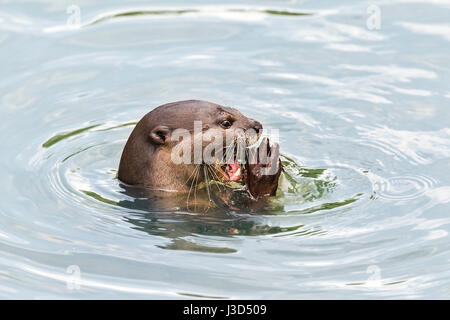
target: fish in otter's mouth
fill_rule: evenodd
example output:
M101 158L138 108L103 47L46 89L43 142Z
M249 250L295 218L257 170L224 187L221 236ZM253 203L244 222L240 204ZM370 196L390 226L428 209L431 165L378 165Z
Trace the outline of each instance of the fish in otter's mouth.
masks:
M236 154L231 160L226 163L216 163L214 166L218 174L216 175L224 182L240 182L245 185L250 196L256 199L266 196L270 196L275 195L278 185L278 180L282 170L282 165L279 156L279 147L277 143L271 147L268 139L264 138L259 146L246 149L245 158L244 162L236 161Z
M233 161L233 162L226 164L220 166L221 171L220 172L222 173L221 178L225 181L237 181L241 180L242 176L242 172L241 165L237 162Z
M229 148L223 148L223 157L222 161L215 161L214 166L217 172L217 177L223 182L236 182L240 181L243 177L244 166L242 165L242 161L238 161L237 150L238 148L236 144L235 144ZM247 156L245 156L244 162L247 161Z

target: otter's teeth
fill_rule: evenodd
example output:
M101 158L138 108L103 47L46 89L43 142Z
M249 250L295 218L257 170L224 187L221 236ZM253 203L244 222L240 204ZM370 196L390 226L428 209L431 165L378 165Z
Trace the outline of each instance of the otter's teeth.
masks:
M235 178L239 177L240 178L241 173L241 169L240 168L233 174L233 178Z

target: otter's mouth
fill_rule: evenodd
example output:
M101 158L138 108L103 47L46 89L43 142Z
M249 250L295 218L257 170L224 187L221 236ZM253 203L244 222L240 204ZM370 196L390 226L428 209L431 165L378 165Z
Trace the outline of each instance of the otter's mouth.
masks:
M233 162L226 164L222 165L221 168L223 173L222 178L226 181L237 181L241 179L242 177L242 170L241 165L237 162Z
M279 147L277 143L270 145L268 138L264 138L260 144L249 150L245 150L245 156L237 157L235 153L220 162L216 161L213 169L216 169L216 178L228 184L232 188L236 187L236 183L245 185L250 196L256 200L262 197L271 196L275 196L278 186L279 178L282 171L282 164L279 155ZM239 161L242 157L244 161Z
M233 145L232 147L228 148L224 148L223 153L224 157L222 161L216 162L215 167L218 172L218 176L222 181L227 182L234 182L238 181L242 179L245 168L245 166L240 163L237 159L238 158L237 153L237 146Z

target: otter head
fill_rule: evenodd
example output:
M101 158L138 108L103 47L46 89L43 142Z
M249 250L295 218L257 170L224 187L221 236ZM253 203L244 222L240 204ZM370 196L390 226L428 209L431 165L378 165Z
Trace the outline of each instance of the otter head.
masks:
M262 125L257 121L246 117L236 109L219 105L204 101L190 100L166 104L156 108L144 116L138 123L132 132L124 148L120 162L118 175L120 180L130 185L140 185L156 189L181 191L189 189L189 181L200 166L213 166L218 170L214 173L209 170L202 170L202 175L197 175L197 179L204 179L208 173L224 180L239 180L241 176L241 167L237 159L239 151L236 146L240 145L244 148L258 140L262 131Z

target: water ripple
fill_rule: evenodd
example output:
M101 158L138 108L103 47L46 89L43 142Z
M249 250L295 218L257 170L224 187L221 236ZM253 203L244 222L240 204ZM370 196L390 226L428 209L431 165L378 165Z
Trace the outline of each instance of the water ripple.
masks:
M294 10L261 8L256 8L248 7L238 8L214 6L208 6L204 7L197 7L186 9L144 9L126 10L101 13L88 22L78 25L64 25L47 27L42 30L46 33L50 33L71 30L79 28L83 28L110 21L115 21L126 18L162 17L166 17L170 18L171 15L185 15L193 17L214 17L228 20L249 21L253 22L263 20L267 16L296 17L311 16L317 13Z
M293 3L262 6L226 4L206 6L195 0L183 5L140 7L129 4L82 3L81 25L67 25L66 4L46 0L32 6L4 5L0 14L0 43L4 46L0 82L3 150L0 161L1 194L0 213L0 297L9 298L137 298L302 298L449 298L450 181L448 163L450 158L448 33L445 1L399 1L382 3L382 29L369 31L366 24L366 3ZM254 213L227 212L215 215L161 209L143 194L130 194L117 178L117 169L122 149L136 121L156 105L189 98L204 99L238 107L244 113L264 122L265 128L279 128L285 172L271 210ZM81 270L80 290L68 290L73 268Z
M429 192L433 188L437 181L429 177L421 176L396 176L394 177L390 177L381 181L376 181L374 184L374 191L379 198L390 200L401 201L407 201L416 199L420 197Z

